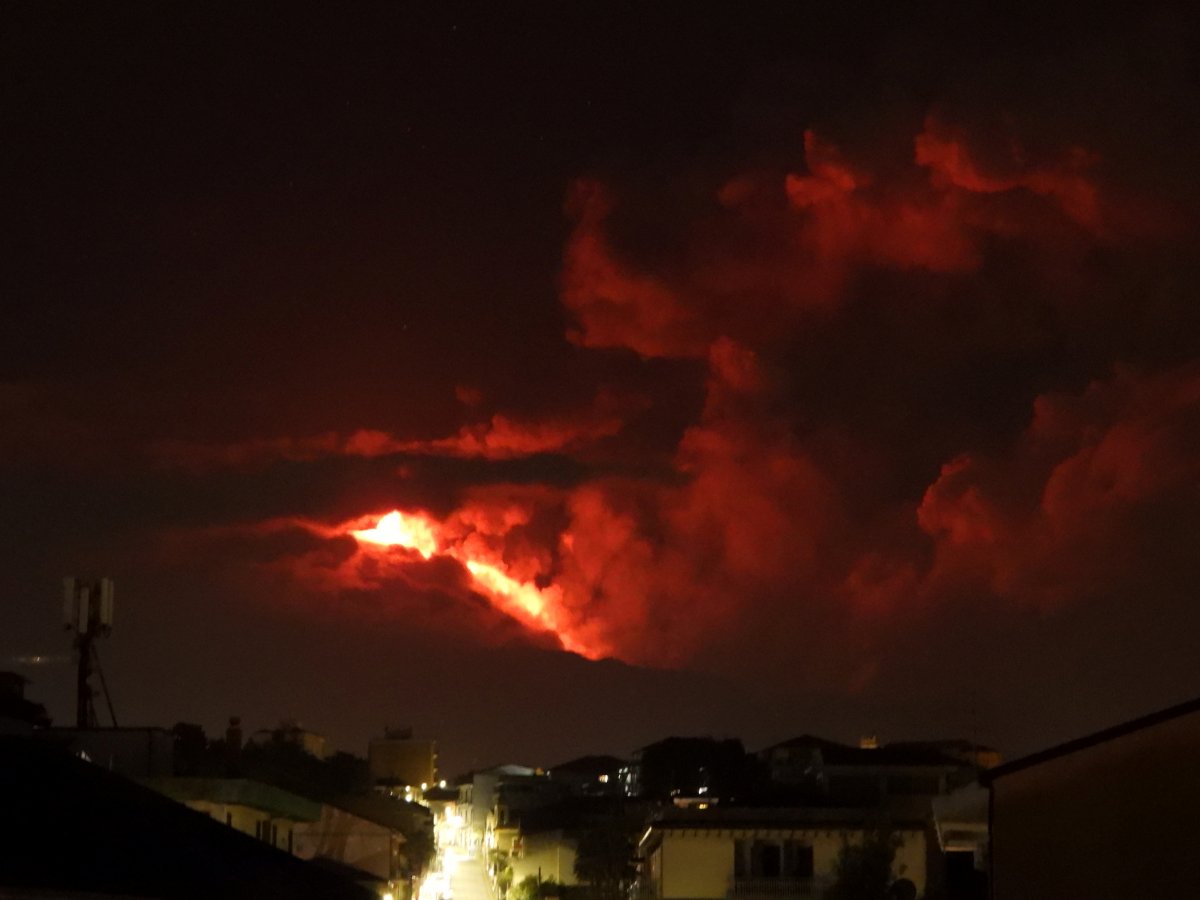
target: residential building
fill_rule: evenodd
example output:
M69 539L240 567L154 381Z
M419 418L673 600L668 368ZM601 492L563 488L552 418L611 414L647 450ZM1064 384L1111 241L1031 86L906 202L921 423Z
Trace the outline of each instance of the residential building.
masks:
M920 894L925 890L927 853L925 824L918 820L885 822L866 816L862 810L803 808L762 808L728 807L703 810L668 810L650 823L638 846L643 868L639 877L640 896L649 900L770 900L774 898L819 899L834 881L836 861L843 845L859 843L875 829L885 825L899 843L893 864L893 876L911 881Z
M625 792L620 773L629 766L627 762L616 757L603 755L590 755L571 760L552 767L546 772L553 782L563 785L567 793L577 796L620 796Z
M281 850L295 853L295 831L299 825L319 822L322 816L321 804L271 785L244 778L160 777L141 779L144 785L188 807Z
M178 777L143 779L144 784L190 808L297 857L337 871L363 885L375 887L399 897L405 895L404 887L427 861L424 855L432 845L430 810L380 794L319 796L301 787L291 791L250 779Z
M756 775L753 760L748 757L740 740L725 738L672 736L641 748L634 753L634 771L628 773L629 785L636 785L639 796L665 801L675 797L727 800L744 797L752 791Z
M432 740L418 740L413 738L411 729L385 729L384 737L371 739L368 746L368 761L372 777L377 785L392 788L418 788L422 790L437 783L437 763L436 742Z
M1195 774L1200 752L1200 698L1004 764L983 776L990 789L991 842L990 847L991 883L993 900L1044 900L1077 897L1095 900L1197 896L1200 868L1196 861L1197 811L1200 807L1200 781Z
M563 885L572 886L578 883L574 870L578 841L563 823L539 822L533 819L526 822L522 821L510 863L514 884L518 884L527 877L534 876L541 881L553 881Z
M294 719L283 719L276 728L257 732L254 738L260 742L265 739L280 743L292 745L316 759L325 759L330 755L326 737L316 732L304 728L301 723ZM230 726L227 732L227 740L236 736L239 743L241 734L240 719L233 717L230 721Z
M49 726L51 720L44 706L25 698L25 688L29 680L16 672L0 672L0 735L30 735L35 728L43 728Z
M989 791L975 781L945 795L932 798L932 805L936 835L943 858L941 891L947 900L983 900L987 895L987 868Z
M458 787L459 791L458 811L463 817L463 825L466 835L465 844L468 851L482 846L487 829L488 818L497 804L499 785L514 779L534 777L537 772L535 768L512 764L505 764L467 774L461 779Z
M338 806L321 803L317 820L295 823L292 851L298 858L314 861L332 862L353 868L384 888L395 888L407 879L409 872L404 850L407 839L397 828L364 818Z
M522 809L511 818L505 829L494 832L500 849L506 854L514 885L531 876L543 881L552 881L569 886L579 884L574 868L581 842L595 837L602 843L621 840L626 835L635 836L642 830L650 812L650 805L618 796L570 796L545 805ZM508 843L500 845L500 839L506 839Z
M974 780L978 772L973 756L947 753L945 748L958 742L914 742L856 747L809 735L804 735L760 750L757 757L766 766L771 782L802 792L813 802L831 806L881 807L904 814L929 817L931 799Z
M0 826L0 894L15 898L160 898L164 900L208 900L378 900L378 895L269 846L98 765L87 762L50 743L22 738L0 738L0 790L4 813Z

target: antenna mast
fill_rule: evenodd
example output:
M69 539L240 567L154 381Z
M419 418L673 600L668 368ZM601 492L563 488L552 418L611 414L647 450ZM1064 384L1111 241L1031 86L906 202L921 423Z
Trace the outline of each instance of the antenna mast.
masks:
M114 728L117 723L103 673L99 671L99 660L94 644L95 639L111 633L113 621L114 591L113 580L106 578L89 580L66 576L63 585L64 619L66 629L75 632L74 644L77 658L76 728L95 728L98 724L94 702L95 693L90 682L94 667L100 675L102 687Z

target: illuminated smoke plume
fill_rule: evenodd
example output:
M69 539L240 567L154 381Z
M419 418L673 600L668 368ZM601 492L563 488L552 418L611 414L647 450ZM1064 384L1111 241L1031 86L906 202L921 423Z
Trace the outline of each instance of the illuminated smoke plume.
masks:
M402 455L421 456L441 456L503 460L539 454L568 452L619 433L627 415L645 406L644 400L601 390L590 409L552 419L534 421L497 413L487 420L462 426L453 436L421 440L403 439L377 429L360 429L345 436L330 432L298 439L289 437L260 439L233 444L203 444L175 441L158 443L151 452L157 462L199 472L217 468L255 469L278 460L308 462L335 456L370 458ZM459 388L456 393L468 398L467 406L479 405L482 396Z
M1147 376L1126 370L1089 386L1081 396L1048 395L1036 399L1033 419L1011 458L1002 461L966 454L946 463L937 479L927 490L917 511L918 524L935 540L935 558L928 576L930 589L944 588L947 583L974 583L999 598L1050 607L1099 588L1129 573L1146 553L1147 528L1138 518L1163 503L1188 511L1200 500L1200 371L1193 367Z
M446 512L435 515L400 501L346 522L298 524L328 542L354 540L337 554L308 549L279 561L297 577L325 591L378 589L408 570L441 562L439 582L448 594L471 592L530 631L582 655L665 665L740 659L770 667L805 652L806 670L862 688L879 668L873 658L893 623L969 597L1047 608L1088 596L1137 569L1130 529L1172 497L1196 503L1198 375L1187 365L1158 373L1112 368L1111 347L1097 351L1091 387L1056 388L1050 361L1042 383L1014 363L994 378L1014 377L1024 435L1003 441L980 430L986 414L975 402L946 406L944 386L977 377L974 362L1017 349L1050 359L1054 327L1072 335L1081 314L1117 333L1099 300L1089 306L1088 260L1099 250L1119 257L1128 232L1100 178L1102 160L1075 146L1039 158L1014 142L981 155L965 130L931 115L910 144L911 157L874 170L811 129L803 135L804 165L789 173L746 172L717 179L697 222L678 222L667 261L623 251L620 190L591 179L573 186L567 206L574 226L565 248L560 297L573 319L567 338L583 348L631 351L645 360L684 360L704 373L703 402L696 418L674 435L657 468L599 467L567 486L506 483L462 486ZM654 401L618 402L601 390L591 411L541 422L497 414L448 438L414 441L370 431L285 445L255 444L228 451L226 463L269 457L408 454L498 460L548 452L569 456L621 435L631 417L656 410ZM868 374L838 369L837 341L878 370ZM212 461L203 451L175 447L176 460ZM829 376L808 359L828 360Z

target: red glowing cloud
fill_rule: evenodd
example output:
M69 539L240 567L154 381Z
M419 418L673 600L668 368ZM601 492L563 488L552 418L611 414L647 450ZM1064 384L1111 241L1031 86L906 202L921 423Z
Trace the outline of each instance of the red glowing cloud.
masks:
M922 268L937 272L971 271L979 264L980 256L964 225L965 215L958 197L951 193L939 191L896 193L871 188L870 177L853 171L844 163L835 147L820 140L811 130L804 135L809 175L788 175L784 186L791 205L804 219L799 231L800 244L817 272L821 273L826 290L833 292L840 286L834 276L843 274L848 264L862 262L893 268ZM827 300L838 299L835 293Z
M605 234L605 227L612 210L612 201L604 187L593 181L580 181L574 187L567 207L576 225L567 246L561 282L562 303L579 318L580 328L569 333L571 340L584 346L597 348L618 347L629 348L644 356L691 356L703 354L705 345L702 335L696 332L692 314L672 289L656 278L640 273L617 259Z
M1070 218L1083 227L1098 233L1104 228L1098 188L1087 173L1098 161L1094 155L1079 147L1071 148L1062 160L1046 165L1030 164L1022 148L1015 144L1008 147L1005 171L985 172L971 152L965 130L953 128L933 117L928 117L923 131L915 140L916 163L929 169L936 185L979 194L999 194L1023 189L1051 200Z
M541 454L572 453L620 432L629 414L645 407L644 399L617 395L601 389L592 407L575 413L543 419L522 419L498 413L488 420L464 425L452 436L429 439L404 439L377 429L361 429L344 436L330 432L303 438L280 438L258 439L230 444L200 444L176 441L158 443L151 453L161 465L199 472L215 469L247 469L265 466L277 460L305 462L336 456L371 458L403 454L496 460L513 459Z
M1044 386L1071 382L1049 364L1027 377L1022 356L1058 346L1059 317L1105 315L1081 261L1099 247L1116 254L1122 239L1094 156L1072 147L1048 159L1032 158L1017 143L981 148L962 130L931 116L903 159L872 166L811 130L805 133L803 167L723 178L693 221L655 224L681 231L645 250L624 233L619 191L588 180L574 186L567 206L574 223L564 254L560 299L574 320L567 339L582 347L629 351L640 371L687 370L694 405L654 438L653 463L606 468L596 460L638 423L676 413L653 384L634 400L599 389L591 406L573 414L480 417L484 394L461 386L455 395L475 419L446 437L408 438L373 430L220 448L170 447L163 456L193 466L409 453L490 462L549 453L573 453L581 474L565 486L459 483L428 510L398 499L367 504L363 515L335 521L288 520L318 543L276 557L272 568L317 591L386 592L402 617L413 595L447 597L572 652L645 664L769 666L792 660L802 639L811 671L863 690L879 670L876 657L896 624L969 596L1045 608L1076 601L1135 568L1136 523L1166 499L1200 484L1197 409L1200 385L1194 369L1102 379L1080 396ZM1020 439L1003 441L982 427L992 377L1013 379L1012 430L1032 402L1034 420Z
M1126 572L1139 556L1138 517L1163 501L1195 503L1200 482L1200 374L1193 367L1153 376L1140 376L1126 369L1107 381L1093 383L1082 396L1050 395L1037 398L1034 419L1013 459L1002 462L966 455L946 464L937 480L927 491L918 510L919 525L935 540L936 558L929 576L931 587L964 582L976 582L1001 597L1048 606L1087 594Z
M783 175L749 172L726 178L710 199L707 217L685 225L668 245L685 247L656 271L620 252L617 192L590 180L575 184L568 207L575 224L564 254L562 300L577 322L569 337L585 347L627 348L645 357L705 357L712 342L725 335L756 346L796 330L805 311L827 311L842 304L855 278L870 268L951 276L977 272L989 243L1008 241L1041 249L1054 258L1091 242L1111 239L1116 231L1105 195L1093 174L1098 159L1080 148L1069 148L1056 160L1034 162L1014 140L1001 155L1007 165L995 169L982 165L963 131L931 116L913 142L912 156L882 176L848 160L838 147L810 129L804 133L805 171Z

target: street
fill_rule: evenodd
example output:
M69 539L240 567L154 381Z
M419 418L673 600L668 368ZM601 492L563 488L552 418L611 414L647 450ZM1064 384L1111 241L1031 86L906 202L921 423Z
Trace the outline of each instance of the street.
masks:
M492 890L480 856L468 856L454 848L447 848L443 853L443 863L446 871L449 875L453 900L493 900Z

